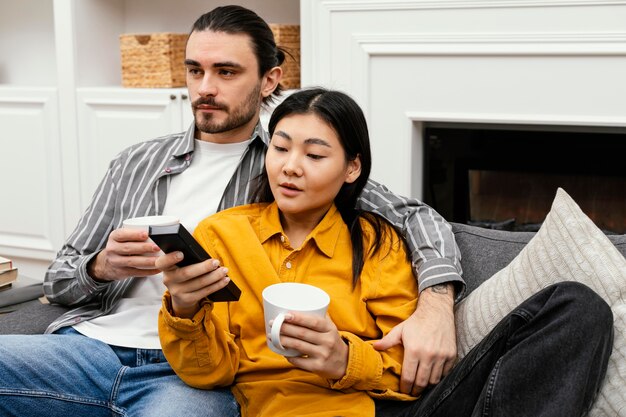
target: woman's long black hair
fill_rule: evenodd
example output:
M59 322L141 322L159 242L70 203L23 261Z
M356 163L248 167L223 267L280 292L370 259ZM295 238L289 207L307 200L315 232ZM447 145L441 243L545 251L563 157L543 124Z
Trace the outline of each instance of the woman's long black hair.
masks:
M352 268L353 286L357 283L363 267L365 257L363 243L363 233L360 222L361 217L367 220L373 227L375 234L371 251L374 255L380 248L380 243L384 234L389 232L389 225L380 217L356 208L356 202L368 180L371 169L371 152L367 124L362 110L352 98L342 92L320 88L312 88L299 91L286 98L274 111L269 122L269 133L271 138L279 121L288 116L298 114L313 114L325 121L335 130L345 152L347 161L352 161L360 156L361 168L360 176L352 183L344 183L334 200L335 204L350 232L353 251ZM266 170L258 179L258 184L254 197L254 201L261 202L275 201L270 188Z

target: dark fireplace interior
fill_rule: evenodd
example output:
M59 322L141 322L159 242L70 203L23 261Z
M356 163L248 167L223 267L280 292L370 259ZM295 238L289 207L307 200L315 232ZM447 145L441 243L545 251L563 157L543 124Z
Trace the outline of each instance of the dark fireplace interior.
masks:
M450 221L472 224L493 229L537 231L544 219L559 186L568 192L598 227L608 233L626 233L626 128L600 127L582 127L478 124L426 123L424 133L424 201Z

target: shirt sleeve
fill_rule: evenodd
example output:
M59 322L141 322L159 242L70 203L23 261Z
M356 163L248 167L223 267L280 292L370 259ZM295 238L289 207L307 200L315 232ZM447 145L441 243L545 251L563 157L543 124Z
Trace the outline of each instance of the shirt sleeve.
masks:
M364 265L361 285L368 286L364 293L367 300L367 309L374 318L380 334L384 336L395 326L412 314L416 308L418 293L417 285L403 244L399 241L399 237L393 232L395 243L382 246L375 257L368 258ZM402 346L396 346L383 351L378 351L373 348L373 340L364 340L354 334L343 331L340 334L349 347L348 365L344 377L330 384L333 389L353 389L367 391L370 396L381 399L405 400L413 400L416 398L400 392L400 384L401 370L404 351ZM383 243L391 240L385 237ZM368 276L376 277L369 281Z
M418 278L419 292L436 284L451 283L455 286L455 292L457 301L461 299L465 289L465 283L461 276L462 271L460 261L461 255L448 222L432 208L417 199L403 197L392 192L384 186L370 179L366 185L357 203L357 207L363 210L376 213L383 217L401 232L408 246L415 274Z
M91 203L79 221L75 229L69 237L46 272L43 288L46 296L51 302L70 306L84 304L94 299L109 287L111 283L97 282L87 274L87 264L106 244L109 235L113 228L112 221L115 208L111 201L115 200L116 186L116 172L120 170L119 157L112 161L103 179L96 190Z
M207 299L203 300L200 310L190 319L179 318L172 315L171 298L169 291L164 294L162 307L159 313L158 324L160 341L163 352L172 368L181 379L190 386L202 389L209 389L228 386L232 384L239 368L240 352L235 340L237 336L229 332L228 307L229 303L214 303ZM209 240L207 227L205 222L201 222L194 231L194 237L198 242L211 256L215 258L215 250Z
M239 350L236 344L234 335L228 332L228 325L219 319L219 315L214 313L214 308L227 308L225 302L216 307L211 301L206 301L192 319L185 319L173 316L171 312L171 298L169 292L165 292L158 320L159 336L163 352L172 368L185 383L193 387L201 389L209 389L230 386L233 382L239 366Z

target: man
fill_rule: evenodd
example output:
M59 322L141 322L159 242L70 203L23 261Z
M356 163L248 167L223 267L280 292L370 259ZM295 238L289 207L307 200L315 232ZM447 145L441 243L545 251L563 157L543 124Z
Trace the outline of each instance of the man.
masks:
M125 218L159 214L176 215L191 231L202 218L220 210L249 202L252 179L261 172L268 138L258 122L261 105L280 92L281 68L284 55L275 43L269 26L253 12L237 6L225 6L201 16L193 26L186 49L187 84L196 123L186 132L142 143L125 150L113 160L92 201L45 276L44 291L51 302L77 307L50 324L46 335L0 337L0 410L5 414L54 415L123 415L144 416L204 415L235 416L239 411L229 390L199 391L181 383L165 360L158 343L156 320L164 288L152 258L139 255L159 251L143 231L119 228ZM359 202L361 208L379 213L403 230L410 247L421 293L416 313L377 344L379 350L403 342L405 349L402 390L415 395L431 384L436 384L452 367L456 354L453 315L453 284L462 289L458 254L450 228L436 212L419 202L394 195L382 186L370 181ZM227 269L215 264L205 271L213 279L226 276Z

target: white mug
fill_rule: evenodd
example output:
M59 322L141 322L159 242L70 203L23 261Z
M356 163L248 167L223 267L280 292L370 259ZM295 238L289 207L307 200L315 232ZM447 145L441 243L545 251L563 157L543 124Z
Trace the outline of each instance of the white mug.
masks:
M299 283L281 283L267 286L262 292L264 312L265 326L267 338L267 344L271 351L287 357L301 356L300 352L294 349L288 349L283 347L280 342L280 331L285 318L285 313L290 312L302 312L321 316L325 316L330 300L328 294L319 288L311 285ZM273 319L271 327L269 324Z
M180 222L178 218L174 216L162 215L156 215L154 216L148 216L125 219L122 224L122 228L126 228L144 230L149 233L149 226L167 226L179 224ZM142 256L147 256L156 257L162 255L162 251L158 252L146 253ZM147 241L151 241L149 237Z

